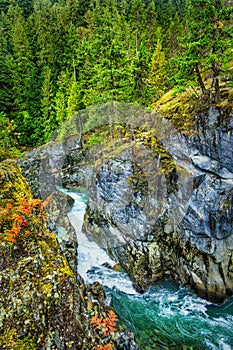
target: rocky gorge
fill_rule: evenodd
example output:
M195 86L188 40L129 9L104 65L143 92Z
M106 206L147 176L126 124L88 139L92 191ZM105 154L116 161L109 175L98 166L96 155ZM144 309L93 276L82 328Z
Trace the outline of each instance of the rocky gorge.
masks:
M202 297L218 304L233 294L233 236L232 223L233 165L232 107L212 106L199 112L196 116L192 134L178 132L171 122L155 113L149 113L131 106L114 104L93 113L87 112L89 120L95 119L95 129L81 129L85 123L80 115L73 119L65 129L69 130L72 123L72 131L64 141L53 141L44 148L31 151L20 162L23 172L35 192L44 190L47 196L51 184L57 183L67 187L86 187L89 192L89 199L83 228L87 234L109 253L128 273L134 282L136 289L142 292L150 285L163 279L170 278L189 287ZM74 245L73 239L66 240L63 235L63 244ZM103 134L106 142L102 143Z
M82 230L112 257L130 276L136 290L142 293L157 282L170 279L190 288L201 297L214 303L220 303L233 294L233 234L232 225L233 165L232 106L212 106L197 113L191 131L187 133L178 131L169 119L135 106L114 103L77 115L58 131L51 142L27 153L16 164L14 160L2 162L0 170L1 190L1 222L3 233L1 237L1 287L4 292L1 297L1 323L0 346L4 349L100 349L106 346L118 349L138 349L132 335L117 331L106 337L92 325L93 317L98 317L99 321L108 319L109 308L105 301L105 293L100 284L86 285L77 272L77 237L67 215L73 204L72 198L58 190L59 186L73 189L87 188L89 196ZM41 202L46 212L46 216L41 212Z

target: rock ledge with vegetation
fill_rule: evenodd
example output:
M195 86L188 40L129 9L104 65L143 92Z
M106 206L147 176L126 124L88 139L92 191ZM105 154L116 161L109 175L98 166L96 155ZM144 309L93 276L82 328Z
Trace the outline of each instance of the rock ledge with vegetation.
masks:
M43 208L48 204L38 199L33 199L31 191L28 184L14 161L7 160L0 164L0 184L1 188L0 207L0 225L1 231L0 240L1 244L0 255L0 286L1 290L0 305L0 348L8 350L30 350L55 349L64 350L70 349L74 350L79 349L122 349L116 344L121 342L121 335L115 326L117 319L115 313L106 306L104 290L100 284L85 285L81 277L74 273L60 247L55 234L46 227L47 217ZM137 347L129 336L130 349L137 349Z

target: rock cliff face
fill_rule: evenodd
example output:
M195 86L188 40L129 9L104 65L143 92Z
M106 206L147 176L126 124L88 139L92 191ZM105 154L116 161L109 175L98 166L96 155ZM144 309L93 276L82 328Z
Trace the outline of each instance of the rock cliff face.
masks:
M110 315L115 315L106 305L105 294L102 286L97 282L92 285L85 285L81 277L69 267L73 260L73 254L67 254L67 245L61 249L56 236L46 226L46 216L43 209L44 206L50 207L49 211L62 213L60 204L56 205L53 198L49 197L43 202L33 198L30 188L14 161L4 161L0 166L0 185L1 189L0 200L0 284L1 291L0 304L0 348L8 350L16 349L33 350L79 350L94 349L103 344L108 344L108 348L125 349L125 338L129 343L128 349L138 349L131 336L115 331L106 336L101 330L97 332L93 325L93 315L100 320L109 321ZM70 247L75 244L69 236ZM63 215L66 210L63 206Z
M176 161L176 166L167 170L163 163L163 156L154 156L144 150L145 145L139 140L118 152L113 158L110 153L105 157L96 166L92 181L89 185L90 197L86 214L84 228L97 242L108 250L123 266L133 279L138 290L144 291L148 285L165 278L170 278L190 287L202 297L214 302L220 302L233 293L233 132L233 117L231 109L219 109L212 107L208 112L199 115L194 136L190 137L174 133L160 142L173 159L166 162Z
M152 114L143 126L135 125L130 137L126 137L122 126L117 128L121 142L113 146L109 145L93 149L73 145L58 147L51 161L52 149L45 158L46 167L50 164L55 175L59 168L59 181L65 186L86 186L90 195L85 218L84 228L89 235L124 267L135 283L137 289L142 292L150 285L161 279L170 278L190 287L202 297L217 303L233 294L233 218L232 214L233 204L233 122L232 107L219 108L213 106L197 115L193 136L183 135L175 131L168 122ZM27 177L27 167L31 170L33 154L30 154L29 158L21 164ZM31 183L35 187L35 179L33 174Z
M66 214L72 208L73 201L70 197L57 190L56 185L62 185L56 169L60 169L63 165L65 153L61 143L56 143L55 147L52 142L44 146L34 149L18 161L24 176L29 184L34 197L47 201L46 211L48 215L48 225L49 229L57 233L59 243L64 254L68 260L71 267L75 274L77 269L77 238L73 227L72 227Z

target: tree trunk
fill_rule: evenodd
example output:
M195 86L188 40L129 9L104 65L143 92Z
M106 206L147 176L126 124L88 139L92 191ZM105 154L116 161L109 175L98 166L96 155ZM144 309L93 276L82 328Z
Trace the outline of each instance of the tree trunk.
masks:
M213 62L212 65L213 76L213 80L212 85L214 89L214 99L215 103L218 103L220 99L220 90L219 79L219 75L220 71L218 67L217 68L215 62Z
M198 65L196 65L195 69L196 71L198 83L201 88L203 96L204 94L205 96L207 91L202 78L201 75Z

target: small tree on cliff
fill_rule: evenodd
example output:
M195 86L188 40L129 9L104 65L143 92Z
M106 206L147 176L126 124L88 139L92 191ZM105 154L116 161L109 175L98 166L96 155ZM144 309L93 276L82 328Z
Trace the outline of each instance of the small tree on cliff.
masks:
M233 7L225 8L221 0L190 0L187 2L186 23L186 37L182 39L183 51L183 55L177 59L177 63L178 72L177 77L178 85L186 85L191 86L197 84L201 88L202 96L208 96L210 101L218 102L220 98L220 94L219 77L223 70L224 63L228 62L233 57L232 46L233 28L230 22L233 10ZM211 84L209 79L205 81L205 77L211 78Z
M148 82L151 88L153 97L154 100L158 100L164 93L166 89L166 78L167 78L165 66L166 66L166 62L165 55L162 48L162 43L160 39L158 39L157 43L156 48L152 56L151 68L148 77Z

